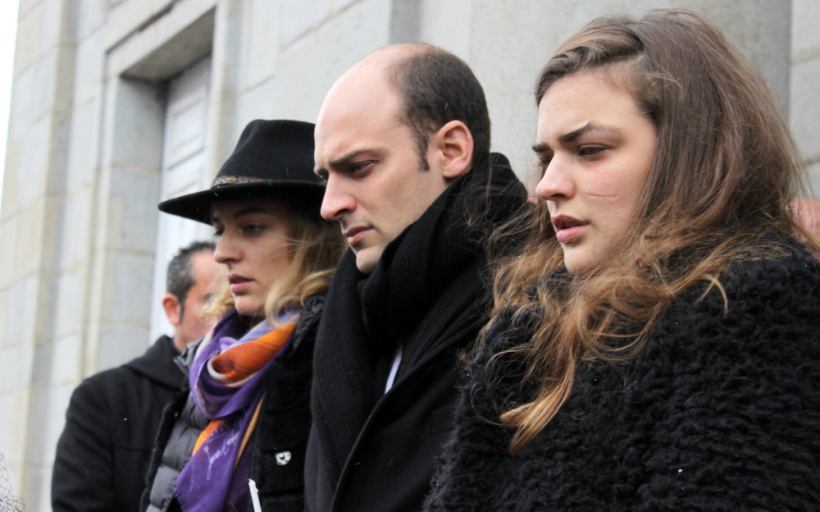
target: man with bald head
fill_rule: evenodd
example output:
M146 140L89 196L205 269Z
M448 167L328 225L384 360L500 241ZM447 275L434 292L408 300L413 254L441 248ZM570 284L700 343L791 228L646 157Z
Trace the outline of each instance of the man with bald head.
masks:
M452 426L452 410L462 370L458 355L473 344L492 300L486 286L486 260L482 242L495 227L511 218L525 203L526 193L502 155L490 154L490 121L482 88L467 64L448 52L426 45L395 45L378 50L352 67L335 83L324 100L316 126L316 173L327 181L321 216L338 222L351 247L339 267L327 297L327 307L319 329L314 362L313 423L306 461L306 501L308 511L418 511L429 488L435 460Z

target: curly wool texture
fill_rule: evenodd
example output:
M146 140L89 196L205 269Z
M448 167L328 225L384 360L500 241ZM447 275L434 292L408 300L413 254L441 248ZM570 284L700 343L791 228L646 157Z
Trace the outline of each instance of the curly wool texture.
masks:
M541 510L815 510L820 500L820 264L801 250L793 255L777 259L739 263L721 280L728 294L728 312L716 289L697 302L702 290L691 290L673 304L651 332L646 346L634 363L619 368L599 361L584 363L577 372L575 388L557 416L517 457L507 451L511 431L479 419L493 410L479 383L495 378L501 381L493 388L495 397L515 396L519 364L483 366L495 352L526 342L528 330L510 324L513 311L504 311L490 331L469 386L461 394L454 435L448 444L425 507L426 511ZM468 390L476 387L471 405ZM493 374L492 368L503 368L503 374Z

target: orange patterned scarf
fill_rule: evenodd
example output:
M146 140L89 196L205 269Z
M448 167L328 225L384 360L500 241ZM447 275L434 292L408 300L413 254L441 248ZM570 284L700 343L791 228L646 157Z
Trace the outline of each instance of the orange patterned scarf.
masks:
M237 387L243 384L276 355L288 340L295 328L296 323L287 323L254 340L239 344L212 358L207 366L208 373L216 381L230 387ZM196 453L202 444L225 420L221 419L215 419L203 430L197 440L192 453ZM242 447L244 448L256 422L252 420L243 437ZM254 413L254 418L258 416L258 410L261 403L261 399ZM238 455L241 456L242 448Z

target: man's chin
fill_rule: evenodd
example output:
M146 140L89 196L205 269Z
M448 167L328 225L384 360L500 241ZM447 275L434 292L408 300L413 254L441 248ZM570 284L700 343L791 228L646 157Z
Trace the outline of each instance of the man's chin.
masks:
M375 248L368 248L358 251L354 249L354 253L356 254L356 265L359 271L368 275L372 273L378 263L381 255L381 251L379 251Z

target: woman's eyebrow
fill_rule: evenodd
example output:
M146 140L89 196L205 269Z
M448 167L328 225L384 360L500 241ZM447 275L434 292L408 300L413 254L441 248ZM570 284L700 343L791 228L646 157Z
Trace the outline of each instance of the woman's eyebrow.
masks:
M559 141L566 144L574 141L586 134L593 133L604 135L616 135L620 133L620 130L611 126L597 123L590 121L585 125L575 130L559 136Z
M568 144L573 142L585 134L594 133L601 135L620 135L620 129L591 121L581 127L561 135L557 138L561 144ZM547 143L538 143L532 146L532 150L537 153L548 152L551 148Z
M265 209L259 206L252 206L247 208L239 210L232 214L232 218L238 218L246 215L262 213L260 214L268 214L269 212ZM211 215L211 224L221 222L220 215Z

